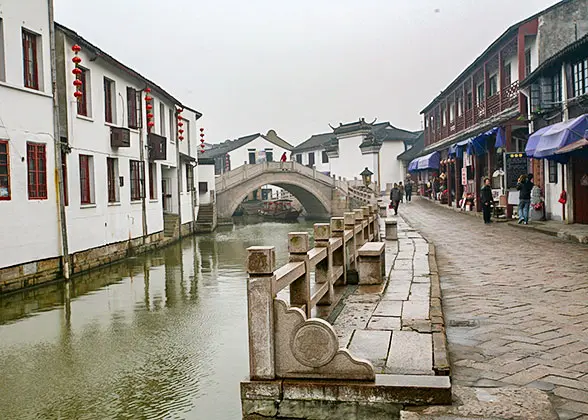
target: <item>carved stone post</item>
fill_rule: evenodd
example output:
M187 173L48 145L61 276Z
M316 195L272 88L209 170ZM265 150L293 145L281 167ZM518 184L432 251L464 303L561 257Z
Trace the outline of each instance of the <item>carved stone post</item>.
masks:
M359 249L366 241L364 240L363 223L363 210L359 209L355 209L354 211L355 215L355 226L359 228L357 233L356 234L356 248Z
M248 247L247 268L249 276L247 282L249 349L250 377L253 380L270 380L275 378L274 339L274 331L273 284L275 280L275 247L256 247Z
M346 249L344 235L345 228L344 217L332 217L331 220L331 236L334 238L341 238L342 246L335 251L333 251L333 267L343 267L343 284L347 284L347 279L346 262L347 258L346 253ZM334 278L332 283L335 283L340 279Z
M345 234L343 238L346 255L346 262L347 284L357 284L358 280L357 265L357 236L355 233L355 212L345 212L344 214ZM351 237L347 240L347 236Z
M311 317L311 309L310 304L311 300L310 287L310 266L308 254L309 248L309 234L305 232L292 232L288 234L288 240L289 262L303 262L305 265L305 274L290 284L290 302L291 306L296 306L303 307L307 317Z
M371 241L371 237L372 231L371 232L370 213L369 208L366 204L366 206L362 206L361 208L363 215L363 222L364 222L366 226L364 227L363 232L364 243L367 242Z
M327 252L327 258L324 259L315 266L315 282L321 284L328 283L328 291L321 299L318 303L318 305L330 305L333 301L334 294L333 285L333 253L329 243L331 233L330 224L315 224L314 228L315 248L325 248Z

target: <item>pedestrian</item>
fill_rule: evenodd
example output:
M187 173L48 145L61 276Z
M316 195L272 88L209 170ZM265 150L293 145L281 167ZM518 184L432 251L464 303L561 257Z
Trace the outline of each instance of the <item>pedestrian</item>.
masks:
M407 202L410 202L411 200L413 185L412 187L412 182L411 180L407 180L405 188L405 191Z
M404 187L402 182L399 182L398 186L400 193L400 203L403 203L403 201L405 194L405 187Z
M529 211L530 208L531 192L534 186L533 179L533 174L529 174L527 175L521 175L518 180L517 186L517 190L519 190L519 199L518 214L519 218L518 223L528 225Z
M394 183L394 185L391 191L390 198L392 209L394 209L395 215L399 214L398 213L398 208L400 200L400 191L397 183Z
M491 224L491 211L493 203L493 199L492 190L490 183L490 179L485 177L484 181L484 185L481 191L480 197L482 205L484 221L485 224Z
M281 157L280 161L282 162L286 162L287 160L287 156L286 152L284 152Z

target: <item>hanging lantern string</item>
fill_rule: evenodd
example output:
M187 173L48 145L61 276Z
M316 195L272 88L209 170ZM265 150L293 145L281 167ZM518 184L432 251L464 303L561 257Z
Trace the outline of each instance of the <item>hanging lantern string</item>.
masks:
M153 97L151 95L151 88L147 87L144 90L146 94L145 98L147 115L146 113L148 132L150 133L154 126L155 126L155 122L153 121L154 117L154 114L152 113L153 107L151 103L153 101Z
M201 148L200 152L203 153L205 153L205 148L204 129L202 126L200 129L200 134L201 140L200 138L201 144Z
M75 89L74 93L74 97L78 100L83 96L82 87L83 83L81 79L81 75L83 72L79 65L82 61L81 57L79 57L79 52L81 51L81 47L76 44L72 46L72 50L74 53L74 57L71 59L74 64L74 68L71 72L75 75L75 79L73 83Z

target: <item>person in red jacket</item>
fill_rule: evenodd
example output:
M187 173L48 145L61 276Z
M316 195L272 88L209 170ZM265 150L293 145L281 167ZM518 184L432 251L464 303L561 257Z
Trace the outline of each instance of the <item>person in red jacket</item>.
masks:
M281 157L280 160L282 162L286 162L287 160L287 156L286 152L284 152Z

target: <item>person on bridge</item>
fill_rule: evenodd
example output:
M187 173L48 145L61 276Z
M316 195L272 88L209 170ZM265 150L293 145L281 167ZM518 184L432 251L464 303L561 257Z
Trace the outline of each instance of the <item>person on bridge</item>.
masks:
M484 181L484 185L481 191L480 197L482 205L484 222L486 224L491 224L491 211L493 203L493 199L492 190L490 183L490 179L485 177Z
M287 156L286 152L284 152L281 157L280 160L280 162L286 162L287 160Z
M398 213L398 208L401 196L400 194L400 190L397 183L394 183L394 185L391 191L390 196L390 201L391 201L390 205L393 210L394 210L396 216Z

